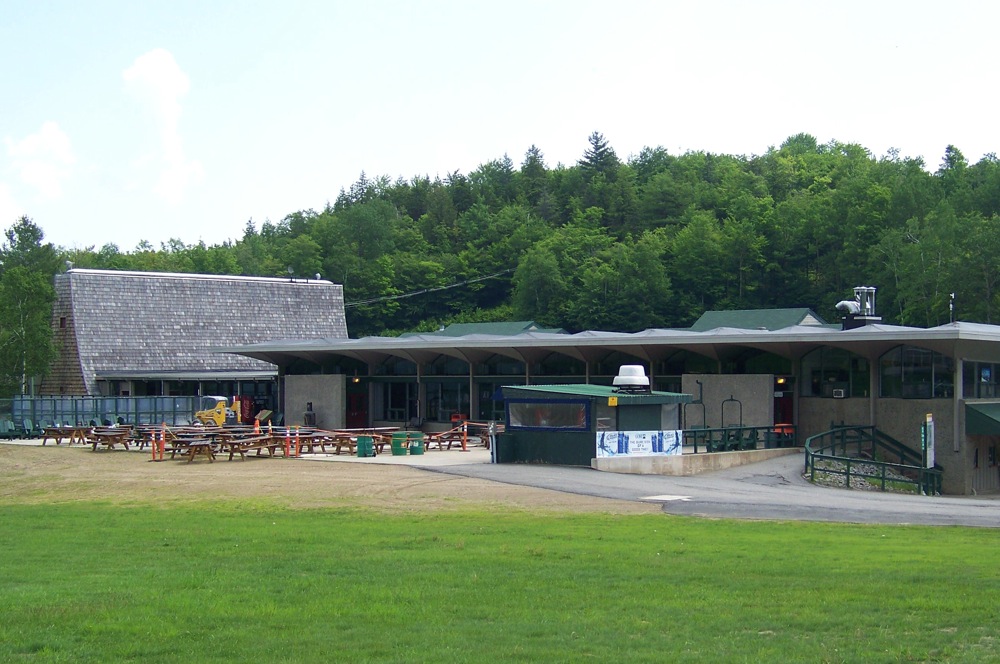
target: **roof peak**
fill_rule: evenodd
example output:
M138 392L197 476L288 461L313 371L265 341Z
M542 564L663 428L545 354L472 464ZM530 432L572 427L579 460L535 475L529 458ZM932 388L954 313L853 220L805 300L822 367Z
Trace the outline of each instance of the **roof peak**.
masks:
M293 277L286 278L278 277L271 277L193 273L150 272L123 270L107 270L87 268L71 268L64 274L75 275L114 276L124 276L163 279L185 279L239 281L278 283L320 284L333 285L331 281L322 279Z

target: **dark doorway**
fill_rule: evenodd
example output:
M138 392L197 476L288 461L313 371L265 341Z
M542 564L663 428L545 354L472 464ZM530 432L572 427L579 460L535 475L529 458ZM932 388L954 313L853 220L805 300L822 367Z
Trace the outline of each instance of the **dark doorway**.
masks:
M776 376L774 388L774 424L794 424L794 402L793 395L794 391L793 378L785 376Z
M368 415L368 400L367 391L348 391L347 396L346 424L347 428L360 428L369 426Z

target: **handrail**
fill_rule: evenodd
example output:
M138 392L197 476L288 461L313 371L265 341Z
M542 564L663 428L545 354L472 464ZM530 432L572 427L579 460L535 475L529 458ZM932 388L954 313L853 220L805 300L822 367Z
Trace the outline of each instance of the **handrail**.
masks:
M845 485L850 489L852 477L879 480L882 491L891 482L914 485L914 491L926 495L941 495L942 468L938 465L932 468L924 468L921 454L871 426L840 425L808 438L805 443L805 472L813 482L817 472L845 476ZM877 468L875 475L856 468L861 464ZM888 455L900 460L897 462L880 460L876 457ZM831 462L822 468L817 468L817 460ZM895 471L897 478L888 479L886 475L889 470ZM849 454L853 446L854 456Z
M682 431L683 445L693 448L693 453L708 453L757 449L761 441L765 448L794 446L794 433L786 425L779 429L773 426L737 426L710 428L706 427L687 428Z

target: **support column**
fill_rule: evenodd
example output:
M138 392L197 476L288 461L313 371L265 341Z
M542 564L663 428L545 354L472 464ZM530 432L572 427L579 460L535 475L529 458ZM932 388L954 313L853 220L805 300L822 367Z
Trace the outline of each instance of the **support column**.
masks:
M873 360L869 359L869 425L877 429L878 425L879 374L880 372L880 366L877 357Z
M961 443L960 439L961 425L960 421L964 414L961 410L963 400L962 397L962 391L964 388L964 359L956 357L955 360L956 366L954 378L955 382L953 390L953 404L952 408L953 414L953 453L959 453L961 449Z

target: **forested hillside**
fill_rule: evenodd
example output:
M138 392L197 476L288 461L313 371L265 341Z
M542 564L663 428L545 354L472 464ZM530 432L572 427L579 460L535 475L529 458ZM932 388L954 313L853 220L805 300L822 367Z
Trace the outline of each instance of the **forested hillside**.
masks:
M834 303L851 296L853 285L877 285L880 314L893 323L930 327L949 321L949 293L955 293L956 318L990 323L1000 321L1000 301L994 291L1000 274L1000 164L993 154L970 166L958 149L948 146L938 167L894 154L876 158L860 144L822 143L803 133L757 157L692 152L676 156L659 147L622 160L599 132L592 135L587 150L575 165L547 164L542 150L532 146L518 164L507 156L485 163L471 173L395 180L364 175L321 210L296 210L278 222L246 223L242 238L219 246L185 245L180 239L156 249L146 244L127 252L113 245L60 253L79 267L282 276L311 277L316 274L344 285L351 337L432 329L446 322L530 319L575 331L586 329L634 331L652 327L687 326L705 310L809 306L835 321Z

